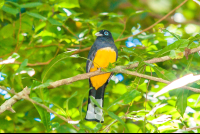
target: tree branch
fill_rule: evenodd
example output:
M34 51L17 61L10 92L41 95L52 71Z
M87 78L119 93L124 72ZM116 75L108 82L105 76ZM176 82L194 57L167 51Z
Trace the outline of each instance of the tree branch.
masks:
M12 109L12 105L22 98L23 95L25 94L29 94L30 92L31 91L27 92L27 90L23 90L20 92L16 94L13 89L12 91L11 89L11 91L2 86L0 86L0 88L4 90L13 94L15 94L13 97L8 100L5 101L0 107L0 114L7 110L9 110L14 113L16 112Z
M87 79L93 76L106 73L99 70L96 71L87 73L76 75L76 76L65 79L60 80L50 83L50 86L47 87L50 89L55 88L60 86L63 85L67 85L76 81L80 80ZM131 69L138 66L139 63L135 63L128 66L117 66L111 70L113 71L111 72L119 73L119 72L128 74L144 78L152 80L157 81L168 84L171 82L162 79L160 78L150 76L146 75L140 74L139 73L126 70L124 69ZM168 56L163 56L165 57L155 58L149 60L143 62L150 63L154 63L166 61L172 59ZM198 89L184 86L185 89L191 90L195 92L199 93L200 89L199 91ZM200 51L200 45L199 47L192 49L191 48L190 54L195 53L195 52Z
M60 86L63 85L67 85L76 81L91 78L89 77L95 76L100 74L104 74L108 72L103 72L99 70L96 71L82 74L80 74L70 78L60 80L50 83L50 86L47 87L50 89L55 88ZM119 66L118 66L114 68L109 72L122 73L127 74L143 78L151 80L160 82L168 84L172 82L165 80L164 79L151 76L143 74L142 74L135 72L126 70ZM185 86L183 86L183 88L193 91L197 93L200 93L200 90L199 89Z
M196 126L196 127L189 128L183 127L182 130L186 131L190 131L195 130L200 128L200 126Z
M58 114L54 111L52 110L48 107L35 101L29 97L30 91L31 91L30 88L26 87L20 92L18 93L14 93L16 92L12 89L13 90L9 90L2 86L0 86L0 88L15 95L8 100L5 101L0 107L0 114L7 110L9 110L14 113L16 112L12 109L12 105L16 103L18 100L23 99L27 100L33 103L34 104L38 105L43 108L47 110L47 112L48 112L52 113L56 115L61 119L66 122L72 124L76 124L80 121L73 121L66 118L65 117Z
M123 73L136 76L147 79L155 81L164 83L169 84L172 82L165 80L164 79L151 76L143 74L142 74L135 72L130 71L122 69L115 71L118 73ZM200 89L195 88L186 86L184 86L180 88L184 88L192 91L198 93L200 93ZM114 70L113 72L115 72Z
M103 72L99 70L96 71L83 74L80 74L70 78L60 80L50 83L50 86L47 87L50 89L55 88L60 86L62 85L66 85L79 80L87 79L93 76L103 74L108 72ZM119 73L123 73L139 77L147 79L164 83L169 84L170 82L163 79L151 76L145 75L146 74L141 74L139 73L126 70L131 68L139 66L138 65L138 63L136 63L127 67L125 66L117 66L110 71L111 72ZM22 91L16 94L13 92L15 95L11 98L5 102L0 106L0 113L5 112L3 111L8 110L15 111L10 107L19 100L21 99L20 96L23 97L24 91L27 95L27 91L22 90ZM151 63L162 62L170 59L170 57L168 56L163 56L165 57L155 58L144 62L148 63ZM184 86L182 87L184 88L193 91L197 93L200 93L200 90L195 88ZM196 47L198 48L191 49L190 54L195 52L200 51L200 47ZM1 88L9 92L12 92L1 86L0 87ZM37 89L37 87L33 88L36 89ZM29 99L28 99L29 101L31 100ZM32 100L31 102L33 102ZM37 104L36 102L35 104ZM46 108L45 106L44 108ZM30 94L30 91L29 92Z
M179 8L189 0L184 0L182 3L172 10L166 15L160 19L155 23L147 28L138 33L134 35L130 35L130 36L115 40L115 42L125 40L129 38L130 37L132 37L140 34L144 32L149 30L159 23L165 19Z
M164 57L154 58L143 62L145 62L150 64L154 63L161 62L169 60L170 60L172 59L168 56L162 56ZM125 68L125 69L129 69L137 67L139 63L138 62L133 64L132 64L126 67ZM200 51L200 45L199 47L191 49L190 53L188 54L190 54ZM185 52L182 53L185 55Z

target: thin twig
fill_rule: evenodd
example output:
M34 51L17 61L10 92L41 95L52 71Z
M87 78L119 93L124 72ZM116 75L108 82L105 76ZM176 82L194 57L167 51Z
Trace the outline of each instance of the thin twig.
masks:
M144 32L149 30L159 23L165 19L179 8L189 0L184 0L182 3L172 10L166 15L160 19L155 23L147 28L138 33L137 34L126 37L119 39L115 40L115 42L125 40L129 38L130 37L132 37L140 34Z
M125 19L124 23L124 27L121 33L117 39L119 39L123 34L126 28L127 19Z
M154 58L143 62L145 62L150 64L154 63L161 62L169 60L170 60L172 59L168 56L162 56L164 57ZM132 64L126 67L125 69L129 69L137 67L139 63L138 62L133 64ZM190 54L200 51L200 45L199 47L191 49ZM184 51L183 54L185 54Z
M15 52L16 52L19 44L19 37L21 29L21 11L19 11L19 23L20 21L19 29L17 35L17 44L15 48ZM19 8L18 10L20 10Z
M149 79L147 86L146 92L145 105L145 110L146 112L147 99L148 89L150 82L150 81ZM144 132L146 132L145 130L146 122L146 117L147 119L146 114L145 112L144 122L145 126L144 124ZM152 71L150 66L151 75L152 77Z
M80 38L75 34L67 27L64 25L61 26L65 29L78 39Z

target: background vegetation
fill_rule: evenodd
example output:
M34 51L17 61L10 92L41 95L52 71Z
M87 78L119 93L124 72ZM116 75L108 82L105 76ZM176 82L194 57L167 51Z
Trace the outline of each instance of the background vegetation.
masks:
M86 0L0 0L0 132L115 132L200 132L199 126L200 124L200 113L199 94L184 88L176 89L155 98L153 95L168 84L160 82L155 77L165 80L172 81L190 73L199 74L200 68L199 58L200 26L200 2L197 0ZM87 108L87 102L89 87L87 76L85 73L86 59L90 48L96 38L94 35L98 30L106 29L112 32L119 53L119 57L116 66L129 66L128 71L140 73L140 77L130 73L117 70L114 76L108 85L105 92L104 109L105 123L90 122L84 120ZM79 74L85 74L71 79L67 79L67 83L60 86L50 87L51 82L56 82L52 85L58 84L58 80L65 79ZM163 57L170 57L157 63L155 59L150 63L143 62L151 59ZM195 88L200 88L198 81L187 86ZM147 80L143 75L152 76ZM128 65L136 65L134 68ZM72 79L72 83L68 82Z

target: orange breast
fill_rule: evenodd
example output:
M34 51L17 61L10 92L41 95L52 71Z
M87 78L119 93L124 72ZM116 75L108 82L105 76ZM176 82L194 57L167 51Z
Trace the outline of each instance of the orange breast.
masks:
M96 53L95 57L93 61L93 65L95 66L91 67L90 72L96 71L97 69L101 67L102 68L106 68L109 64L110 63L114 63L116 60L116 53L112 48L108 47L100 49L96 52ZM96 90L104 84L105 84L108 79L109 78L111 73L105 73L107 74L103 74L91 77L90 80L93 86Z

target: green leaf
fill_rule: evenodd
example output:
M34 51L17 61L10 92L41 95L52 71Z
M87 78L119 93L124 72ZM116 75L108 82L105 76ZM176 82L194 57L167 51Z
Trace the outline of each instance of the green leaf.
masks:
M183 51L182 53L179 49L175 50L171 50L169 56L171 59L180 59L184 57Z
M45 78L50 69L56 64L60 61L65 59L68 58L73 58L69 56L74 52L64 52L64 53L57 55L48 65L45 69L42 74L42 80L43 82Z
M144 39L142 40L146 39L150 39L155 37L155 34L143 35L141 34L137 36L139 39Z
M55 7L66 8L75 8L75 7L79 8L80 7L79 2L78 0L66 0L62 2L55 5Z
M78 93L78 91L75 92L67 99L66 104L66 114L68 110L68 106L69 100L76 96Z
M139 62L139 64L137 68L137 72L143 74L145 73L145 70L144 65L146 64L142 61L143 62ZM134 83L137 87L138 83L139 85L143 83L145 80L145 79L140 77L136 77L134 80Z
M116 18L114 17L120 18L124 16L125 15L121 15L114 13L102 12L104 13L100 13L99 16L109 16L109 18Z
M100 123L98 123L94 129L94 133L96 133L102 128L102 124Z
M13 25L9 24L7 24L7 25L1 28L0 33L2 36L3 34L3 38L7 38L12 37L14 33L14 29ZM8 31L10 32L7 32Z
M168 32L174 37L179 40L180 39L182 38L178 35L174 33L169 31L170 30L165 29L161 29L163 30L161 31Z
M88 93L90 90L91 89L93 88L91 87L87 89L83 95L82 100L82 102L79 109L81 117L82 120L82 112L83 110L82 109L85 96L89 94Z
M58 19L59 19L63 22L66 21L66 20L68 17L57 14L58 15L56 15Z
M99 104L95 99L93 96L89 96L91 100L91 102L98 106L100 108L102 108Z
M110 26L108 25L113 26L123 27L123 24L122 24L118 22L104 21L103 22L99 22L98 25L100 27Z
M47 80L46 82L35 87L32 89L35 90L41 88L42 89L43 88L47 88L50 84L52 81L53 80Z
M66 123L67 124L61 125L57 128L57 132L60 133L77 133L77 132L73 127Z
M142 131L139 126L137 123L137 125L133 123L128 123L126 124L131 134L132 133L142 133ZM140 131L139 132L139 130L140 130Z
M38 2L29 2L31 3L20 4L20 8L29 8L36 7L42 5L42 3Z
M120 59L125 58L130 61L130 57L126 55L122 55L117 57L119 58L117 59L122 58Z
M119 83L112 89L112 93L120 94L121 95L127 92L127 90L126 85L122 84L123 83Z
M130 102L136 97L142 94L138 91L134 89L132 90L128 93L124 93L126 94L126 98L125 96L123 103L125 104L128 104Z
M187 105L187 98L189 91L190 90L184 89L177 89L178 91L177 90L177 95L176 106L177 110L181 115L183 118L183 115L185 112Z
M60 126L61 125L57 122L55 122L51 124L51 128L54 130L58 129Z
M193 38L193 36L187 39L189 39L189 45L191 45L191 42L192 44L194 40L195 41L200 40L200 34L196 34ZM189 47L190 47L191 46L189 46Z
M42 99L41 99L38 97L32 97L33 100L40 103L43 102Z
M132 54L134 52L133 48L131 48L123 47L122 49L125 53Z
M45 88L46 89L40 89L33 91L31 91L30 97L37 100L38 101L43 101L39 103L43 103L41 104L48 106L48 103L45 103L49 101L49 89ZM51 131L50 115L49 111L48 113L47 110L35 104L33 104L36 108L40 116L41 120L47 131L47 132ZM31 88L32 90L34 86L35 87L41 84L39 81L37 81L33 80L33 84L32 84Z
M129 131L124 121L119 117L112 112L110 111L108 111L108 113L110 117L119 121L120 121L120 122L125 128L128 132L129 132Z
M139 10L141 11L136 11L131 13L128 17L129 20L130 17L134 17L133 16L145 13L150 12L149 10Z
M12 58L17 59L21 56L17 53L13 53L11 56Z
M6 3L9 3L19 8L20 8L20 5L18 3L10 1L6 1Z
M20 66L16 72L19 73L23 70L24 70L27 65L28 61L28 59L25 59Z
M28 11L25 13L33 17L43 20L47 20L47 18L37 13L29 12Z
M4 5L1 9L2 10L13 15L15 15L19 13L19 10L15 8L8 7Z
M61 25L63 24L58 21L52 18L48 18L48 20L52 25L63 26Z
M110 105L107 109L108 109L112 106L116 104L120 101L121 101L122 99L124 104L128 104L130 102L136 97L140 95L140 92L136 90L132 90L128 92L127 92L122 95L112 103Z
M154 70L158 76L159 77L166 80L171 81L176 80L174 79L178 79L177 78L174 73L173 73L162 68L157 66L156 66L152 68L154 69Z
M4 0L0 0L0 10L2 8L4 4Z
M158 57L172 50L176 50L175 49L187 47L187 46L189 42L189 40L187 39L182 39L178 40L171 44L165 47L165 48L158 52L157 57Z

